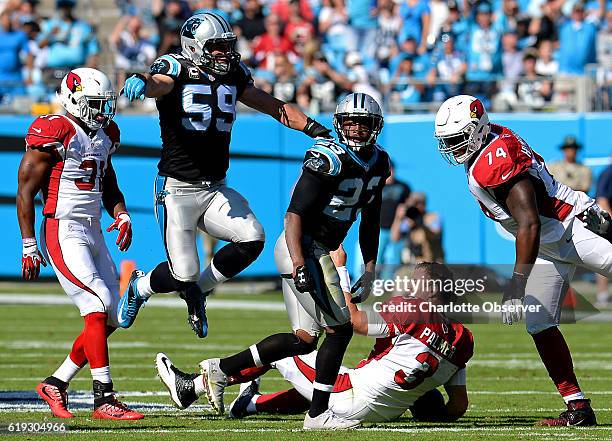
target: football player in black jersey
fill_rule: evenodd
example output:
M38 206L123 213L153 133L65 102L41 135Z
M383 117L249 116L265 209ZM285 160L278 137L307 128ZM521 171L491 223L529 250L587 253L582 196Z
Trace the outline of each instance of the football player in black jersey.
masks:
M174 366L165 354L157 354L157 367L160 377L169 390L176 405L183 409L195 401L199 395L206 394L212 406L220 413L224 413L223 394L229 377L249 368L265 365L286 357L309 353L317 347L317 340L323 330L326 335L317 354L313 396L310 409L304 421L304 429L339 429L356 427L360 422L339 418L327 406L344 353L353 334L349 311L341 289L339 276L330 256L330 251L339 247L361 211L359 240L365 264L365 272L353 288L353 304L365 300L372 289L378 245L382 189L390 172L389 155L375 143L384 123L380 107L371 96L354 92L339 103L334 116L334 125L340 141L320 138L306 154L301 175L295 187L285 218L285 230L276 243L275 259L282 278L284 299L294 332L272 335L242 352L226 358L205 360L200 363L202 375L183 373Z
M149 74L133 74L126 82L123 93L131 100L152 97L157 99L163 148L156 185L156 212L168 259L146 275L138 270L133 273L129 286L118 307L118 319L122 328L131 326L141 305L153 294L178 291L187 302L189 323L200 338L206 336L208 328L205 312L206 296L218 284L238 274L254 261L263 249L264 231L245 199L236 191L226 186L224 180L229 164L229 147L237 100L254 109L270 115L286 126L303 132L312 137L329 136L330 131L294 107L279 100L254 86L251 74L236 51L236 36L225 19L215 13L203 13L190 17L181 28L182 55L163 55L154 62ZM229 243L218 251L202 275L196 247L197 229Z

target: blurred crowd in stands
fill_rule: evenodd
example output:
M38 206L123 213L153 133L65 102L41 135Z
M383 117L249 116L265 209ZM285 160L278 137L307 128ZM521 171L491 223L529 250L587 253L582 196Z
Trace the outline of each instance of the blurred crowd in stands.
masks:
M79 0L94 9L102 6L119 11L119 18L106 30L97 19L82 20L76 13L77 0L48 0L49 16L40 16L38 0L0 0L0 92L4 100L23 95L42 102L52 95L59 80L70 68L86 65L112 70L120 87L126 73L145 70L158 54L180 51L179 30L184 20L194 12L213 11L226 17L234 27L243 59L251 68L258 85L287 101L294 102L313 113L332 109L338 97L350 91L366 92L385 102L387 109L418 110L423 102L440 102L450 95L463 92L478 96L497 109L546 109L556 96L569 92L576 83L556 88L558 78L584 75L586 66L597 63L602 67L593 74L602 85L612 80L612 11L607 11L606 0L374 0L126 0L105 1ZM108 61L101 64L104 52Z

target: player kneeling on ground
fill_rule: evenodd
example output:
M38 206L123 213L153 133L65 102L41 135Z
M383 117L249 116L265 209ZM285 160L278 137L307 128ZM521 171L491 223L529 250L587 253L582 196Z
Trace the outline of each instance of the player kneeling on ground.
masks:
M504 292L503 301L506 307L521 305L534 306L533 310L526 310L526 327L550 376L568 407L559 417L540 421L545 426L596 425L595 413L581 390L576 377L569 348L559 329L562 305L576 268L581 267L609 278L612 273L612 253L610 215L598 207L592 198L559 182L550 174L542 157L537 153L519 136L507 127L491 124L482 103L476 97L461 95L450 98L442 104L435 118L435 136L439 139L439 151L452 165L464 164L469 189L486 216L497 222L516 238L516 255L513 275ZM514 312L502 312L503 323L514 324L522 318L521 309Z
M418 306L422 301L441 305L453 300L454 293L420 290L408 296L395 297L384 303L388 305L414 304L414 312L389 312L361 311L351 303L347 277L343 275L343 289L350 310L353 327L356 333L377 338L370 355L352 369L341 367L335 381L330 400L330 410L343 419L364 422L381 422L394 420L410 409L415 418L422 421L454 421L466 412L468 404L466 384L466 364L473 354L473 338L469 330L459 323L454 323L440 313L423 313ZM230 404L230 417L241 418L256 413L295 414L309 409L315 386L317 351L308 354L290 357L265 365L244 370L229 379L228 384L243 383L240 395ZM452 274L444 265L436 263L420 263L414 270L413 279L439 280L443 283L419 284L421 288L444 286L447 280L452 280ZM292 389L270 394L259 394L259 377L272 368L276 368L283 377L293 385ZM450 400L446 404L437 387L444 385ZM158 358L166 356L159 353Z
M223 394L228 376L235 375L246 368L266 365L289 356L308 354L316 348L319 335L324 332L325 338L316 357L316 375L311 405L304 422L305 429L335 429L356 427L360 421L342 419L328 409L328 401L345 352L353 333L349 313L340 285L339 277L330 256L330 251L338 248L361 210L359 240L365 264L365 273L356 285L361 286L351 301L359 302L365 299L371 291L378 247L382 187L390 173L389 155L375 142L384 124L380 107L371 96L354 92L338 104L334 117L334 125L340 141L320 138L306 154L301 175L295 187L285 218L285 230L276 243L275 260L281 274L284 299L294 333L274 334L238 354L226 358L205 360L200 364L204 379L195 380L196 389L179 387L188 391L189 399L176 401L183 407L190 404L205 390L211 404L221 415L224 411ZM162 377L175 398L178 393L172 378L179 377L164 364L157 363Z
M62 82L58 97L68 115L47 115L37 118L29 128L26 137L26 152L19 167L17 203L18 218L23 240L22 271L24 280L32 280L38 277L41 263L46 266L45 257L50 261L62 287L77 307L85 322L83 330L74 342L71 352L56 372L37 386L37 393L48 403L55 417L70 418L74 416L67 408L67 387L71 379L89 362L93 379L94 405L93 418L121 420L142 419L143 415L130 409L115 398L110 374L107 338L117 327L116 310L119 297L118 273L105 244L100 225L101 203L115 220L106 231L117 229L119 233L116 243L123 252L129 248L132 238L131 221L111 161L111 156L120 145L119 128L112 120L115 114L116 95L107 76L98 70L80 67L68 73ZM38 249L34 231L34 197L41 190L44 202L41 238L42 254Z

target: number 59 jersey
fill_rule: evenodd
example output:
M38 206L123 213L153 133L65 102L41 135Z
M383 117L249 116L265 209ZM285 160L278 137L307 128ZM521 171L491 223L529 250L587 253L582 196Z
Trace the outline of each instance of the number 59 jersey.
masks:
M54 159L54 164L50 175L43 184L42 191L44 202L43 214L47 217L58 219L100 218L104 176L108 163L109 156L115 152L120 142L120 133L117 124L111 121L108 127L96 131L91 137L84 130L68 118L60 115L44 115L33 121L25 137L26 150L32 149L51 153Z
M303 163L303 174L309 174L305 176L317 183L311 188L317 192L316 196L298 193L298 188L295 189L288 211L301 214L303 233L332 250L336 249L341 244L360 211L371 204L380 203L381 194L387 178L390 174L390 162L388 154L376 144L370 148L371 154L367 160L343 145L330 139L318 139L315 145L307 151ZM315 197L315 201L306 209L301 207L301 201Z
M150 71L152 75L159 74L168 76L174 80L174 86L171 92L157 99L162 142L161 159L158 166L160 175L171 177L183 181L219 180L224 178L229 165L229 149L232 125L235 119L235 112L236 101L253 80L247 67L242 62L225 76L216 76L203 72L190 60L180 55L171 54L159 57L152 65Z

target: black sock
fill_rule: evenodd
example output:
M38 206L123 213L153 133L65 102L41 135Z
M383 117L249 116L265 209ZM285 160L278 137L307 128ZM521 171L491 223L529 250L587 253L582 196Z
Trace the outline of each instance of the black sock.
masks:
M228 278L232 278L241 272L251 264L259 255L263 249L264 241L250 241L252 242L229 243L216 252L213 258L213 262L216 269L223 275Z
M329 399L331 393L331 389L335 383L342 361L344 354L352 336L352 327L350 323L345 325L334 327L334 333L326 334L325 339L321 345L317 354L315 366L316 373L315 378L316 383L327 386L330 390L322 390L315 387L309 413L310 417L316 417L328 409Z
M60 388L58 389L66 390L68 386L68 383L63 381L56 377L52 376L48 377L43 381L44 383Z
M280 333L265 338L260 342L255 345L259 356L260 361L264 366L287 357L306 354L314 350L316 344L307 344L292 333ZM222 371L228 376L237 374L242 370L256 365L250 348L236 354L222 359L221 358L219 366Z
M195 282L182 282L175 279L170 271L168 261L158 264L157 266L152 272L150 279L150 285L152 290L156 293L167 293L177 291L184 291L188 286L197 283Z

